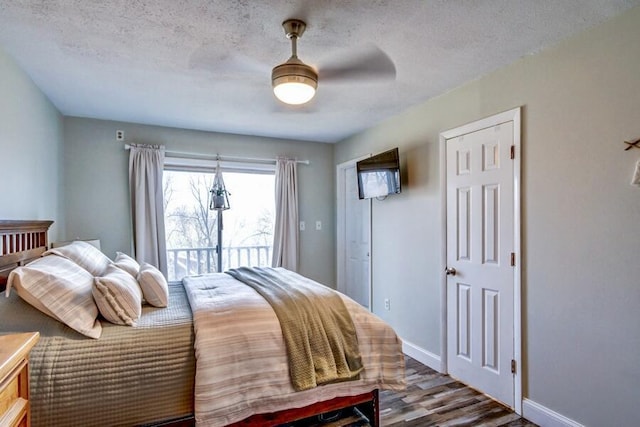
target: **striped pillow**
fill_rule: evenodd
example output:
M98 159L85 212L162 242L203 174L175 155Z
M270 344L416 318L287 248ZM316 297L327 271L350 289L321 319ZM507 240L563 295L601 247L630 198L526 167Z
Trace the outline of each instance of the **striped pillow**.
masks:
M117 266L130 274L132 277L137 278L140 268L139 264L136 260L129 256L121 252L116 252L116 257L114 263Z
M70 244L64 246L53 248L45 252L44 255L55 254L67 258L71 260L89 272L94 276L100 276L106 273L107 267L111 264L111 260L98 249L89 243L82 241L75 241Z
M147 263L143 263L138 274L137 279L143 292L144 298L148 304L157 307L167 307L168 301L168 284L163 274L157 268L152 265Z
M114 265L108 267L105 276L94 278L93 296L100 312L105 319L114 324L134 326L141 314L142 297L142 293L137 281L127 272Z
M49 255L38 259L25 266L17 268L11 272L8 279L7 296L13 286L22 299L44 313L56 319L82 334L92 338L99 338L103 328L98 319L98 309L92 296L93 276L88 272L70 260L56 255Z

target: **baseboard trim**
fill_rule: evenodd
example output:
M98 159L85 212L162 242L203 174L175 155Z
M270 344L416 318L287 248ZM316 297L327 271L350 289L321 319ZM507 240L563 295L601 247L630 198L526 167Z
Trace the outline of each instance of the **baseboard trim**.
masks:
M440 356L430 352L412 343L403 340L403 352L407 355L418 361L423 364L437 371L442 373L442 364Z
M568 418L529 399L524 398L523 401L522 411L523 410L522 416L526 419L542 427L584 427L583 425Z

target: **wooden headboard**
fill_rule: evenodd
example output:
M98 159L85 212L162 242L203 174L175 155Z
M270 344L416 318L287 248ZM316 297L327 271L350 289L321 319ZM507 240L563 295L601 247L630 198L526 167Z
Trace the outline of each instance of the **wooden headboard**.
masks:
M31 260L40 256L43 252L47 250L48 242L48 229L54 221L31 221L9 220L0 220L0 291L4 290L6 286L6 280L10 271L17 267L25 264Z

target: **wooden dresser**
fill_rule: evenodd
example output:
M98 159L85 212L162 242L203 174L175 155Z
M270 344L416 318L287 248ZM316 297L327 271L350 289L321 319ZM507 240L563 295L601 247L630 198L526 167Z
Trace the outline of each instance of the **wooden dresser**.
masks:
M33 332L0 336L0 427L30 427L28 357L30 351L39 339L39 332Z

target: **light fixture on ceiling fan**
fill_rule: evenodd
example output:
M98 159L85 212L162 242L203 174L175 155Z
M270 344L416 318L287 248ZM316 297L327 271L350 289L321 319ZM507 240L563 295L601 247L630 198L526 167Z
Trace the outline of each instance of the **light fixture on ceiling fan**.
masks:
M303 104L311 100L315 94L317 87L318 75L314 69L300 60L297 56L297 39L302 36L306 28L305 22L297 19L285 20L282 25L285 31L286 36L291 40L292 50L292 55L286 62L273 68L272 73L272 83L275 96L284 103L295 105Z

